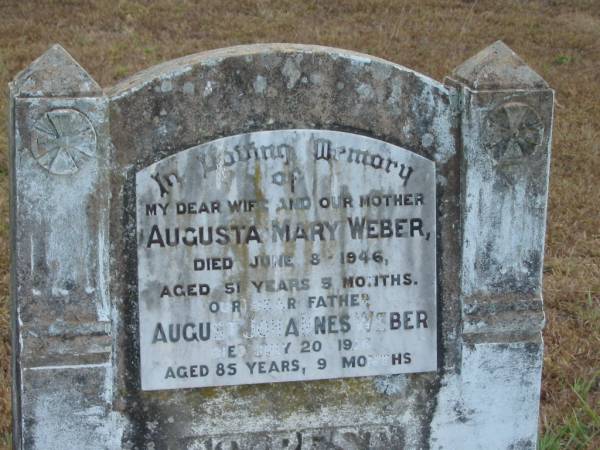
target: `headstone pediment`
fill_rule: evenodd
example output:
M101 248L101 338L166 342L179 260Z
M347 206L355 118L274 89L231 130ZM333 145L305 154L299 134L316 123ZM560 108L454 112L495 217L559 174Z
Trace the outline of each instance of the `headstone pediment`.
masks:
M14 95L22 97L93 97L102 95L102 90L96 82L75 60L61 45L55 44L16 77L12 84Z
M548 83L532 69L513 51L502 41L497 41L464 62L453 71L452 77L467 84L471 88L478 90L511 89L548 89Z

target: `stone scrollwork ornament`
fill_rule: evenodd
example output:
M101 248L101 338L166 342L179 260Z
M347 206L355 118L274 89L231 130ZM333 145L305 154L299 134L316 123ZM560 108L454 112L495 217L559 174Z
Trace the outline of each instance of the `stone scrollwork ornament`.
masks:
M487 117L485 123L486 133L485 146L490 152L495 161L499 163L509 163L516 162L533 155L543 141L544 127L540 118L533 108L526 104L518 102L509 102L501 105L493 110Z
M87 159L94 157L96 150L96 135L92 125L85 115L75 109L56 109L48 112L41 117L34 126L31 150L34 157L39 164L51 173L59 175L67 175L76 173Z

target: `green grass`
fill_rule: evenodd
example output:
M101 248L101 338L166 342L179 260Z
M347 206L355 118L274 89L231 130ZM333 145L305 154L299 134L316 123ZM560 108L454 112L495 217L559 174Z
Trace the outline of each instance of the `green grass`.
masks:
M544 434L540 437L539 450L561 450L565 449L584 450L600 448L600 405L593 399L592 392L597 389L600 382L600 371L588 380L576 379L571 388L577 400L571 411L559 426L548 428Z
M12 433L7 433L0 436L0 447L4 449L12 449Z

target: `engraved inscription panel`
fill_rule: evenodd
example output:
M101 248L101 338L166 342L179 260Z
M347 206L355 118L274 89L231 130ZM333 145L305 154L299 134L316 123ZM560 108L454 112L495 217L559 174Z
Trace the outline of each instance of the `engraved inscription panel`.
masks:
M140 342L142 388L148 390L279 382L431 371L437 368L435 167L432 161L397 146L355 134L316 130L284 130L249 133L217 140L179 152L140 171L136 179Z

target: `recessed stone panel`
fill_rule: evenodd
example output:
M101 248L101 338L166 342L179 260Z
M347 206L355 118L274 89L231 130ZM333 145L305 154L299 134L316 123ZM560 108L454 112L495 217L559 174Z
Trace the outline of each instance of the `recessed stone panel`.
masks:
M312 130L283 130L245 134L224 138L176 153L138 172L136 179L141 376L143 389L164 389L323 379L437 370L435 169L433 162L403 148L352 133Z

